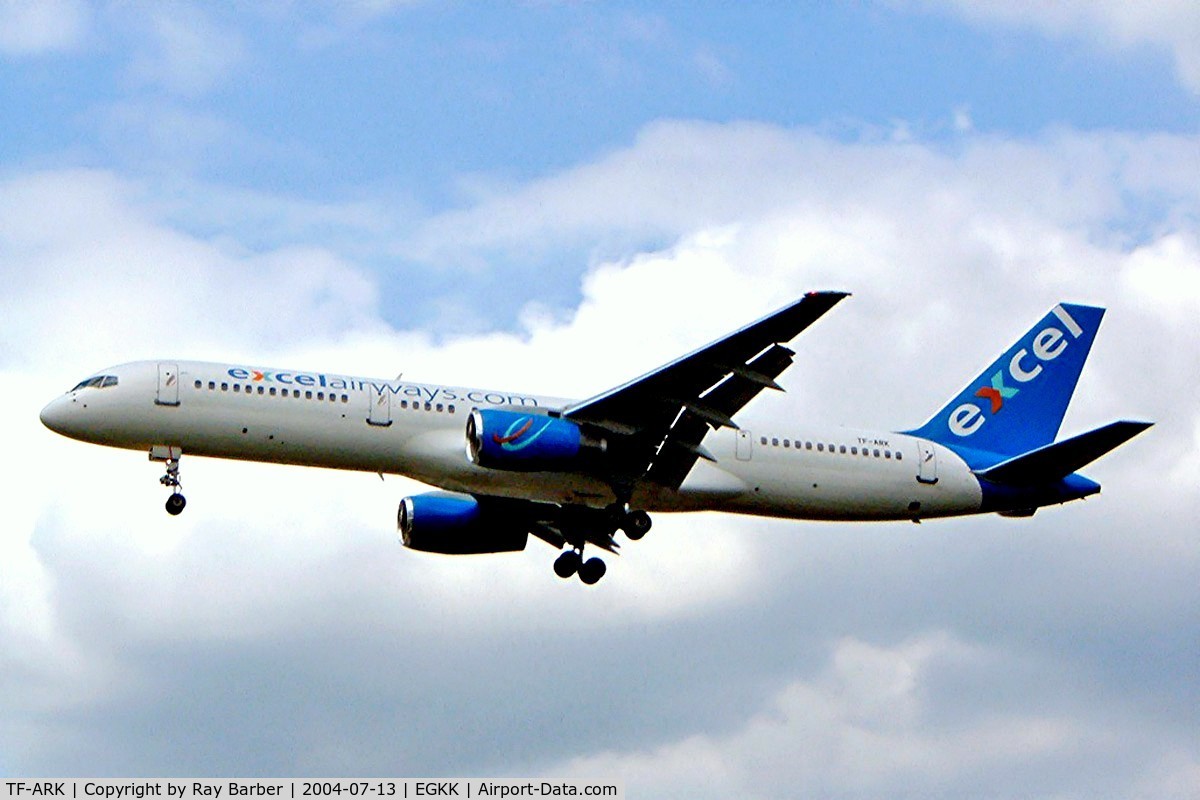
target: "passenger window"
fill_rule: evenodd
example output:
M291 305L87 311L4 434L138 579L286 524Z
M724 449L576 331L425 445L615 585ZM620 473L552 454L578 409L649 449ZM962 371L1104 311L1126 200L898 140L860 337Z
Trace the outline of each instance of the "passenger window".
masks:
M902 453L898 451L895 454L896 461L897 460L902 460Z
M876 448L873 452L874 457L878 458L879 456L880 458L880 451Z
M444 408L443 404L440 403L436 405L436 411L440 413L443 412Z
M432 406L430 402L426 402L424 405L425 410L428 411L432 410Z
M817 443L817 448L818 452L823 452L824 450L824 445L821 443Z
M239 393L241 388L239 384L234 384L233 386L233 390L235 393Z
M451 415L455 413L455 406L451 403L448 407L448 411Z
M229 387L228 383L224 382L222 382L221 386L221 390L224 391L228 391Z
M214 381L209 381L208 384L208 389L211 390L215 390L216 386Z
M805 441L805 449L808 450L812 450L813 446L811 441L807 441L806 443Z
M784 448L790 448L790 440L788 439L784 439L782 443Z
M194 388L197 389L201 389L202 387L202 381L198 380L196 380L194 384Z
M406 409L408 408L408 402L406 399L401 401L401 408Z
M853 455L857 455L858 453L858 449L856 446L852 446L854 447L851 447L851 454Z
M767 437L763 436L765 437L760 437L760 442L763 446L767 445L768 441Z
M846 446L845 445L841 445L838 451L842 454L846 454L847 450Z
M271 396L275 396L277 395L277 391L276 387L271 387L269 390L269 395Z
M317 397L318 401L322 401L325 399L324 392L318 392Z
M344 403L348 403L348 395L343 394L341 397L341 401Z
M891 451L889 450L885 450L884 453L884 458L890 460L892 456Z
M265 391L265 387L261 386L257 386L257 394L262 395L264 395Z
M778 447L779 445L779 439L777 438L772 438L771 442L773 446Z

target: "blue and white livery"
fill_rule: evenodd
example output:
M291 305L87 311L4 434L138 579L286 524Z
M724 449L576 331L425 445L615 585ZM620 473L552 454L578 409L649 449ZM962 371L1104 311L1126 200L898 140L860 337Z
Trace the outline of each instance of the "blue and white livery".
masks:
M788 343L846 296L843 292L814 292L737 331L621 386L582 401L518 393L225 364L163 360L120 365L86 379L41 411L44 425L74 439L144 452L166 466L167 511L178 515L187 504L181 491L180 460L183 454L397 474L413 477L437 489L401 500L397 520L402 542L411 549L452 555L524 550L531 534L561 551L553 566L557 575L593 584L606 572L602 558L583 558L586 546L616 553L618 530L634 541L650 530L650 512L707 510L811 520L913 520L983 513L1019 516L1100 492L1100 486L1077 471L1151 425L1123 420L1059 441L1059 429L1105 310L1066 302L1056 306L923 426L903 432L858 431L782 421L754 432L739 427L733 417L764 389L782 390L777 379L793 361Z

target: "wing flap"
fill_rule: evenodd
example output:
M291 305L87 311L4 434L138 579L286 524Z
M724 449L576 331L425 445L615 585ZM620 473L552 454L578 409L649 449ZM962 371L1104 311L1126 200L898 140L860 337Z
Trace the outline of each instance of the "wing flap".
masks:
M716 461L701 445L710 428L708 421L686 408L678 417L667 434L647 477L653 482L673 488L679 488L699 456ZM775 383L774 379L792 364L793 351L776 343L755 357L742 371L731 371L730 375L704 395L703 400L705 404L731 415L744 406L764 389Z

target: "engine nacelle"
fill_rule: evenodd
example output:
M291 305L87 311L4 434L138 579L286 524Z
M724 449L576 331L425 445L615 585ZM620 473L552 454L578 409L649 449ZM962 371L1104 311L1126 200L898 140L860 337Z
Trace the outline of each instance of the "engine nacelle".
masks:
M420 551L445 554L477 554L521 551L525 548L529 532L522 519L515 517L504 509L482 504L474 496L442 491L434 491L419 495L406 497L400 503L397 520L401 542L408 548Z
M583 466L586 460L604 452L607 446L606 440L587 437L580 426L569 420L538 412L487 409L474 411L468 419L466 433L469 458L475 465L489 468L518 471L567 470Z

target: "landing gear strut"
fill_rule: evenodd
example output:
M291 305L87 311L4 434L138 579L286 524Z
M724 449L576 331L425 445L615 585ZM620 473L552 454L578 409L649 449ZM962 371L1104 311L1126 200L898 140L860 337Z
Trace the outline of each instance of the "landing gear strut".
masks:
M168 498L165 505L167 513L173 516L179 515L184 509L186 505L186 499L182 493L180 473L180 458L182 454L179 447L171 447L156 446L151 448L150 455L150 460L154 461L165 462L166 472L159 480L162 485L171 489L171 494Z
M584 561L582 557L582 548L564 551L554 562L554 571L560 578L567 579L577 574L582 582L588 585L592 585L598 582L606 572L606 565L602 559L594 557Z

